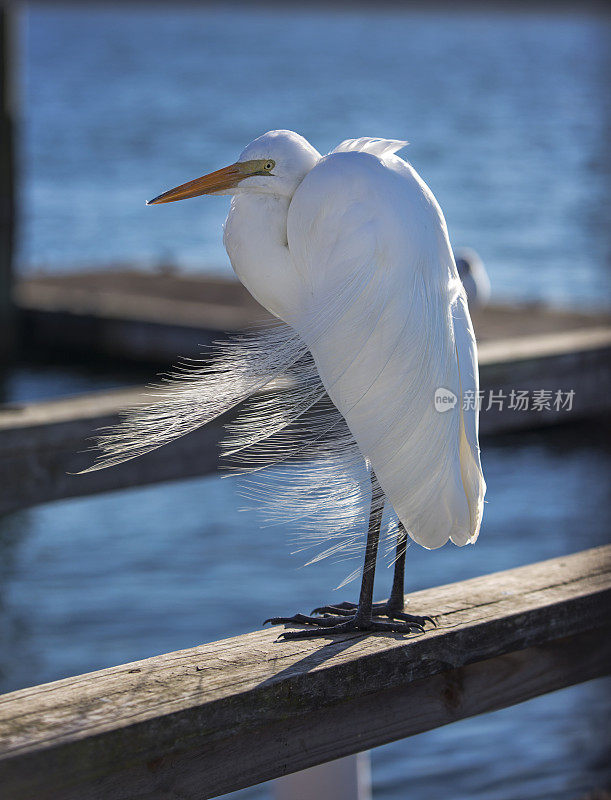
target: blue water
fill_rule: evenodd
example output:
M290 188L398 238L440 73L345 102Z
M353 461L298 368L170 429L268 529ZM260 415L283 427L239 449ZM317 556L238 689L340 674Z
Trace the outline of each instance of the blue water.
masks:
M23 184L20 259L23 269L63 270L126 261L152 267L168 261L195 272L229 271L219 232L228 206L225 198L203 198L173 205L146 208L143 201L174 185L235 160L245 144L269 128L291 128L303 134L323 153L345 138L366 135L409 139L408 156L430 185L444 208L453 244L476 247L488 265L496 298L516 297L565 304L605 304L609 295L609 239L607 221L611 189L607 123L611 101L607 92L609 19L577 13L423 12L374 7L333 12L274 7L232 10L209 7L154 6L64 7L29 5L22 15Z
M21 268L55 271L130 261L151 268L168 260L189 271L228 271L219 231L227 207L224 199L208 198L149 209L142 202L167 187L234 160L245 143L269 127L290 127L303 133L322 151L348 136L379 135L410 139L409 157L433 188L445 210L454 243L478 248L489 268L496 296L586 305L605 303L609 241L604 223L610 192L606 123L610 109L606 93L608 20L578 14L424 13L382 9L338 12L157 7L63 7L30 5L22 14L23 111ZM0 692L253 630L270 614L306 609L329 598L349 568L329 562L301 570L281 528L261 528L254 512L243 512L233 479L206 478L55 503L6 516L0 523ZM593 788L611 784L604 743L611 705L608 682L596 681L376 749L373 753L374 800L449 798L453 800L576 800ZM427 552L413 545L408 552L408 587L418 589L604 544L609 535L607 478L611 455L598 428L586 426L483 441L488 498L482 536L475 547ZM15 402L118 385L142 377L64 367L21 367L0 378L0 397ZM237 794L240 800L268 800L266 785ZM390 572L380 568L377 596L388 594ZM353 584L341 596L354 598Z

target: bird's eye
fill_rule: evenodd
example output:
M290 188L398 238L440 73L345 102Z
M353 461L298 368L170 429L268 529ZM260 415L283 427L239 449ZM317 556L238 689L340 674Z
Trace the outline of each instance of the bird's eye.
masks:
M270 171L274 168L275 164L276 163L272 160L270 160L266 162L265 166L265 170Z

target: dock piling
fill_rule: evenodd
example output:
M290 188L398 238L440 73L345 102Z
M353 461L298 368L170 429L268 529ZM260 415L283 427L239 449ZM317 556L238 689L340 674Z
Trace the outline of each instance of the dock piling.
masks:
M12 298L12 294L15 242L16 210L15 195L15 143L14 133L15 119L16 93L13 71L14 61L14 14L7 4L1 4L0 9L0 198L0 360L8 359L14 349L15 343L14 325L15 319Z

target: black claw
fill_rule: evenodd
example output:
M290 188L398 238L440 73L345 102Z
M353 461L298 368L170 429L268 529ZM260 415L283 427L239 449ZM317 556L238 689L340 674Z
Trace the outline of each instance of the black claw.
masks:
M357 621L355 616L349 620L327 617L324 624L314 628L300 631L284 631L279 635L286 640L306 639L351 632L362 633L373 631L401 633L410 634L410 633L421 634L425 632L423 628L415 624L395 621L378 621L372 620L368 622Z
M433 617L426 615L419 616L415 615L403 614L398 616L402 619L409 620L413 621L422 626L427 622L431 623L434 627L438 627L437 623Z
M328 633L328 631L323 631L319 629L305 629L307 630L295 631L284 631L279 634L279 637L285 640L294 640L298 639L311 638L322 635Z
M399 620L413 623L423 630L425 625L428 621L433 627L437 627L437 622L433 617L425 615L413 615L405 613L402 609L396 605L387 603L375 603L372 607L372 617L387 617L392 620ZM356 612L358 606L354 603L346 602L341 603L326 605L312 609L311 615L317 615L350 616Z
M424 627L427 621L432 621L431 617L423 616L418 616L409 614L402 612L397 612L393 613L391 612L387 615L391 618L399 619L403 621L412 623L417 625L421 627Z
M373 605L371 618L364 620L359 617L357 604L343 602L335 605L328 605L315 608L310 616L299 613L292 616L268 618L263 624L271 623L273 625L306 625L309 629L298 631L284 631L279 635L285 639L297 639L318 637L337 633L379 631L388 632L422 634L426 632L425 626L428 621L436 628L438 624L433 617L412 615L398 609L396 604L378 603ZM379 617L388 617L385 620Z
M292 623L303 624L309 624L312 622L312 618L300 613L298 613L290 617L273 617L265 620L263 624L271 623L272 625L281 624L288 624Z
M313 609L311 613L314 614L327 614L347 616L355 613L356 607L349 610L344 608L340 605L331 605L327 606L324 606Z
M409 634L422 634L426 631L421 625L414 621L369 619L364 621L355 613L348 617L344 614L338 615L327 614L323 616L315 617L297 614L292 617L276 617L269 620L272 624L293 624L310 626L307 630L299 631L283 631L279 636L285 639L295 639L308 638L352 632L361 633L372 631L391 632Z

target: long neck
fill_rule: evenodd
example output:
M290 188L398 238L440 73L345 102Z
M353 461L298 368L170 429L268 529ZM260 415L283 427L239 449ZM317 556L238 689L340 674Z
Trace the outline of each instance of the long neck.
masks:
M299 278L294 268L288 247L287 236L287 218L290 198L265 194L245 193L234 196L224 229L224 242L234 270L240 280L257 301L275 316L285 320L290 316L290 311L294 306L299 288Z

